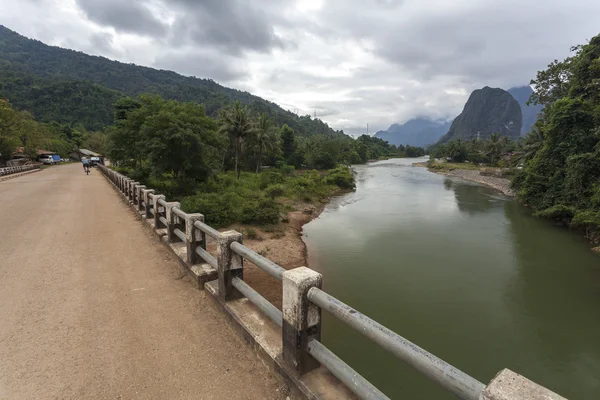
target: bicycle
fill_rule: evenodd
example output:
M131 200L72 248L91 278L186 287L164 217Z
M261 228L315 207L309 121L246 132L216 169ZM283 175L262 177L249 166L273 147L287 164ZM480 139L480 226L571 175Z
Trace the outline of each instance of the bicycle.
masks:
M86 173L86 175L89 175L90 169L89 165L85 165L84 168L84 169Z

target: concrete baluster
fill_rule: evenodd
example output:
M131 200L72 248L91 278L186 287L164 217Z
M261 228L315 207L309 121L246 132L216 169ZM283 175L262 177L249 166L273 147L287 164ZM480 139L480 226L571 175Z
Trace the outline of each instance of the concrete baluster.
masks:
M492 381L488 384L479 397L480 400L535 400L539 399L550 400L566 400L565 398L551 391L508 369L504 369L498 373Z
M237 297L237 293L231 282L234 277L243 278L243 258L231 250L231 244L234 242L242 243L242 234L236 231L227 231L222 233L218 239L217 259L218 269L218 282L219 296L222 301L227 301Z
M166 227L160 220L160 208L163 207L159 204L159 200L163 200L164 201L166 199L164 195L156 194L153 197L154 220L154 228L158 230L159 229L166 228Z
M282 281L283 287L283 298L282 302L283 324L282 330L283 358L288 366L302 375L320 365L307 351L308 343L311 339L320 340L321 332L321 309L308 301L307 295L309 290L314 287L321 288L322 282L322 275L306 267L299 267L283 273Z
M200 258L196 252L196 249L200 244L205 245L201 240L205 236L199 232L197 228L193 225L197 221L204 222L204 215L197 213L195 214L186 214L185 217L186 248L187 250L187 262L189 266L191 266L197 263L199 258Z
M144 205L144 217L149 220L152 216L152 215L150 211L152 203L152 201L150 198L150 194L151 194L155 193L153 189L144 189L143 191Z
M139 212L144 210L144 206L143 202L145 201L144 199L143 190L147 188L146 187L145 185L138 185L136 191L137 189L137 195L138 203L137 203Z
M178 227L181 231L182 225L179 221L179 218L173 211L174 208L180 208L180 202L168 202L165 207L165 211L167 223L167 239L169 243L181 242L181 239L173 232Z

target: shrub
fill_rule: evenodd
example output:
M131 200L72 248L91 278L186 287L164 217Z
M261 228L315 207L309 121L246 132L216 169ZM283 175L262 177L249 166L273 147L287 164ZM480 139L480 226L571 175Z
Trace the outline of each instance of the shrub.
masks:
M341 188L346 189L355 189L354 178L351 171L349 167L342 166L338 166L337 168L329 170L326 180L327 183L336 185Z
M259 236L255 229L251 228L248 228L243 231L245 237L251 240L262 240L262 237Z
M535 213L534 216L539 217L546 218L555 219L565 224L569 224L573 218L576 212L575 208L561 204L554 206Z
M260 174L260 189L264 189L269 186L272 185L279 184L283 183L284 180L282 174L278 172L274 171L265 171L261 173Z
M283 196L283 195L285 191L285 187L281 184L277 184L269 186L264 190L264 192L266 196L272 198L270 199L274 199L277 197Z

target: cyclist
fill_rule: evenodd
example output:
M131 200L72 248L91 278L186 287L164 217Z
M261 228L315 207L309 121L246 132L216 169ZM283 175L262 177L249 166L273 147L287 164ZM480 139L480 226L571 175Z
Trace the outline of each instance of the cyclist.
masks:
M84 172L89 173L90 164L90 160L88 158L84 157L83 156L82 161Z

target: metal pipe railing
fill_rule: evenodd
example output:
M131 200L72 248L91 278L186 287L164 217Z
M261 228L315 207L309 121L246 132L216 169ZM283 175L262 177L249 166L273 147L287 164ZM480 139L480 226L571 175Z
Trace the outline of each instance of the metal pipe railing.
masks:
M166 218L161 216L160 218L159 216L159 221L166 226L167 225L167 221Z
M217 270L218 266L217 259L204 249L202 247L198 246L197 248L196 246L196 253L210 265Z
M477 400L485 385L474 378L461 371L411 342L345 304L334 297L319 289L313 287L308 292L308 300L336 317L402 360L449 391L462 399Z
M231 244L231 248L234 252L253 263L258 267L280 281L282 280L282 275L286 270L280 266L260 255L241 244L236 242Z
M220 232L206 224L200 221L195 221L194 226L207 234L217 240L220 236Z
M380 391L366 379L333 353L328 348L318 341L313 339L309 341L308 347L308 351L320 364L324 366L336 377L342 382L354 393L361 399L368 400L390 400L387 396Z
M166 207L167 205L166 199L162 199L162 198L158 200L158 204L163 206Z
M236 277L232 279L232 285L238 290L272 320L277 326L282 327L283 319L282 312L278 309L262 296L252 288L239 278Z
M174 234L180 239L184 242L186 241L186 237L185 233L184 233L179 229L175 228L173 231ZM166 226L166 223L165 224Z
M187 215L187 214L179 208L175 207L173 209L173 213L178 216L182 218L184 220Z

